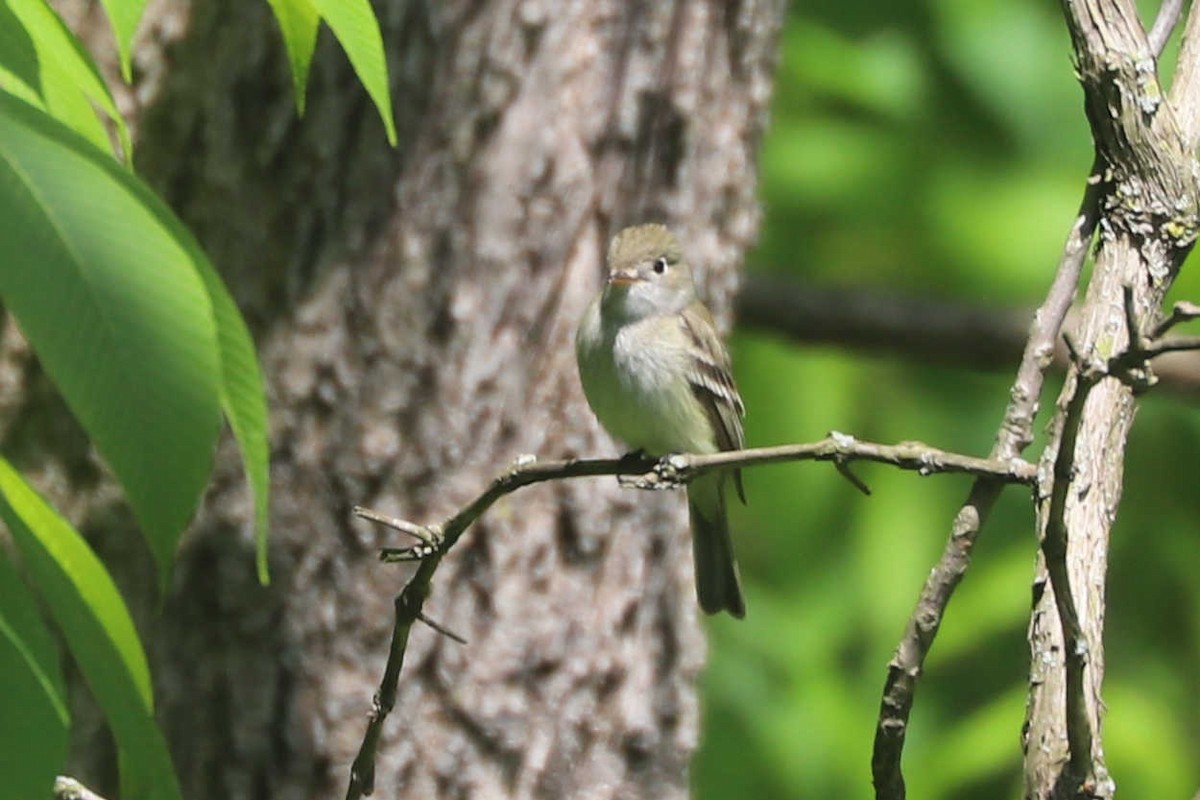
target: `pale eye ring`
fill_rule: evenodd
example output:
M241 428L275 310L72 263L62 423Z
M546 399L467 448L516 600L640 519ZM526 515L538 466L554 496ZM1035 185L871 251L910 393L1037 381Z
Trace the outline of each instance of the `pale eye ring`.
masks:
M668 266L667 258L659 256L653 263L653 269L656 274L664 274Z

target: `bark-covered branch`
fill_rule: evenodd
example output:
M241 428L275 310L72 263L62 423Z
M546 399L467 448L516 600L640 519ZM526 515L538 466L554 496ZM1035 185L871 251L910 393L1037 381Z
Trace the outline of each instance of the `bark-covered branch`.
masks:
M1161 102L1154 74L1154 59L1173 29L1180 9L1169 1L1162 9L1148 42L1130 3L1065 4L1096 140L1096 156L1080 208L1047 299L1035 317L992 456L1017 456L1029 443L1045 370L1053 360L1059 333L1075 291L1086 251L1098 224L1105 238L1136 233L1142 245L1156 232L1166 234L1153 242L1155 290L1138 292L1138 323L1154 311L1192 239L1194 201L1190 193L1177 191L1187 184L1171 156L1181 155L1180 139L1168 113L1156 114ZM1099 650L1098 630L1104 603L1086 605L1090 617L1081 624L1072 598L1068 559L1069 522L1065 506L1071 486L1078 488L1074 457L1090 385L1075 379L1067 388L1078 387L1081 396L1066 394L1053 430L1062 441L1052 441L1042 461L1057 468L1039 494L1059 499L1042 508L1042 531L1049 525L1047 559L1056 559L1050 578L1065 596L1053 610L1068 611L1064 630L1073 650L1067 657L1064 715L1069 753L1043 759L1045 732L1032 725L1035 747L1027 747L1027 791L1041 798L1048 791L1105 790L1108 784L1099 741L1099 678L1102 654L1092 660L1091 684L1085 692L1083 675L1089 649ZM905 789L900 760L916 682L950 596L968 565L974 542L1002 486L980 478L956 517L943 558L931 573L890 665L878 723L872 768L878 798L904 798ZM1136 59L1126 65L1138 80L1120 84L1114 98L1114 64L1094 65L1109 35L1100 8L1114 17L1126 41L1138 43ZM1081 328L1091 331L1105 301L1095 282L1082 312ZM1156 145L1159 134L1169 138L1164 164L1157 161L1161 153L1141 154L1137 145ZM1144 191L1146 181L1164 186L1173 203L1142 204L1160 194ZM1041 767L1070 761L1071 769L1064 773ZM1109 457L1109 472L1116 463L1118 493L1120 460ZM1108 341L1107 353L1115 353L1119 342ZM1103 430L1103 423L1089 427L1090 436ZM1031 694L1031 720L1037 695L1040 685ZM1114 118L1131 124L1128 129L1112 124ZM1121 114L1131 103L1143 116L1136 120L1132 108ZM1126 432L1130 415L1126 416L1119 438ZM1131 164L1131 153L1143 159Z
M1041 311L1031 308L1006 308L942 301L867 288L815 285L795 277L750 275L737 296L738 326L802 343L831 345L874 355L889 355L926 364L932 363L983 371L1007 371L1019 363L1028 340L1030 321ZM1200 361L1183 353L1195 349L1187 343L1196 337L1164 339L1159 331L1147 353L1155 358L1156 389L1183 397L1200 397ZM1064 374L1071 366L1070 353L1061 340L1053 342L1052 371ZM1070 329L1075 315L1069 312L1063 326ZM1185 315L1174 322L1194 321L1196 314ZM1191 303L1179 303L1176 308L1190 308Z
M888 667L876 731L872 761L872 774L877 798L899 800L906 796L901 760L916 684L951 597L970 564L973 549L983 525L1005 484L982 476L976 480L955 517L944 552L927 579ZM1100 195L1096 161L1086 184L1078 213L1065 244L1050 291L1033 318L1007 406L990 456L997 459L1017 459L1033 439L1033 425L1046 372L1055 351L1055 344L1075 294L1087 250L1097 224Z
M748 449L705 455L677 454L658 459L635 453L619 459L576 459L542 462L531 456L520 456L510 469L496 477L484 491L441 524L423 525L356 508L357 516L385 524L418 540L412 547L385 549L383 559L419 561L419 568L395 600L395 620L389 656L360 750L352 765L346 800L355 800L373 792L375 757L384 722L394 706L400 674L413 624L421 620L441 630L421 613L439 563L461 537L497 500L521 488L546 481L609 475L630 479L622 483L645 489L674 489L711 470L804 460L832 462L842 471L849 462L864 461L882 463L928 475L939 473L970 474L1003 485L1012 484L1033 485L1037 478L1035 466L1017 457L986 459L945 451L917 442L903 442L892 446L860 441L849 435L833 432L820 442Z
M1102 738L1104 653L1105 582L1110 531L1120 502L1125 447L1135 413L1134 389L1149 385L1131 379L1148 355L1142 332L1155 330L1163 297L1195 240L1197 225L1197 173L1192 155L1194 55L1184 55L1169 103L1158 82L1155 48L1165 41L1169 23L1156 24L1153 43L1146 35L1131 0L1062 1L1098 157L1104 164L1099 243L1090 284L1072 337L1077 357L1058 400L1048 443L1041 459L1038 520L1042 543L1030 628L1031 672L1024 741L1026 797L1035 800L1071 797L1110 798L1116 789L1105 764ZM1184 52L1194 47L1194 14L1185 33ZM1159 18L1175 13L1167 6Z
M1200 142L1200 17L1193 12L1189 12L1169 96L1170 105L1175 114L1183 146L1187 152L1195 152Z
M1147 35L1148 42L1156 57L1160 56L1166 43L1178 22L1183 9L1183 0L1163 0L1153 25Z
M1042 545L1056 610L1061 621L1063 642L1064 706L1068 750L1067 781L1074 786L1098 786L1111 781L1103 761L1092 757L1098 735L1099 720L1088 713L1085 671L1089 658L1088 638L1081 620L1071 583L1068 565L1069 532L1067 528L1066 504L1076 465L1077 441L1089 393L1097 377L1081 375L1079 389L1071 398L1062 421L1062 435L1053 467L1053 482Z
M1008 370L1017 362L1028 333L1028 321L1033 309L975 305L938 300L863 287L847 288L812 284L792 274L783 276L750 274L736 297L736 316L739 327L781 336L797 342L832 345L869 353L897 355L909 359L984 370Z

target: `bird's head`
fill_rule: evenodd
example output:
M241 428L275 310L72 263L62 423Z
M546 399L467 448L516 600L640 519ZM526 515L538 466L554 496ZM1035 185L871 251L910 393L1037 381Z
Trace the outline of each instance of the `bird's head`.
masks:
M690 269L677 239L668 228L660 224L643 224L622 229L612 240L607 256L608 274L603 303L626 319L636 319L654 315L679 313L695 299L695 291Z

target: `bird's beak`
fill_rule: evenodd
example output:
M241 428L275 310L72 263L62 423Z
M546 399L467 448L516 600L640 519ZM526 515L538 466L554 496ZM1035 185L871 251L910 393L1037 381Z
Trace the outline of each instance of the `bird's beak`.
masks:
M618 270L610 273L608 277L608 284L611 286L628 286L636 282L638 279L636 272L631 270Z

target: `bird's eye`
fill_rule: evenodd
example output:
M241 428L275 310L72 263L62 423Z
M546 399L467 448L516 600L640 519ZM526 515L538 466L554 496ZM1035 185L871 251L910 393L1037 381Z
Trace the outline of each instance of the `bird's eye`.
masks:
M664 257L658 257L653 264L653 269L656 274L664 274L668 266L668 260Z

